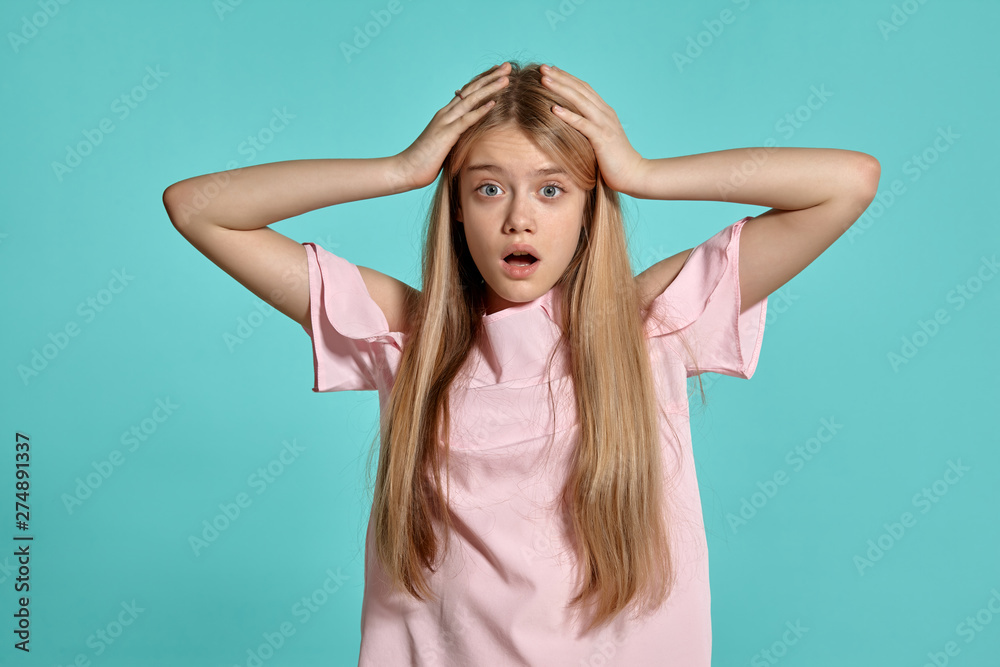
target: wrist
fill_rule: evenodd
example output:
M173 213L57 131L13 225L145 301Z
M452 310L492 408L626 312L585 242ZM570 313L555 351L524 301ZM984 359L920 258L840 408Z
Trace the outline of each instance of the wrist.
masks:
M650 172L652 167L652 161L648 159L639 156L633 167L627 180L619 191L624 194L634 198L649 198L649 189L648 185Z
M385 170L386 182L389 187L391 194L397 194L418 188L423 186L417 183L412 170L411 164L404 151L385 159Z

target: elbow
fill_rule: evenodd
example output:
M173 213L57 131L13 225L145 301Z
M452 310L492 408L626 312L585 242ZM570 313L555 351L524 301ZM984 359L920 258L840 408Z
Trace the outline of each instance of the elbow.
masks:
M163 191L162 198L164 206L167 210L174 209L185 203L184 199L190 199L190 188L186 180L181 180L170 185Z
M162 201L164 208L171 217L173 219L172 213L177 210L179 206L180 192L179 183L175 183L168 186L163 192L162 197Z
M186 227L195 221L196 208L192 206L192 198L189 187L182 181L169 186L163 191L162 198L163 205L171 222L176 229L183 234Z
M857 153L857 165L854 169L853 191L858 200L866 206L872 202L877 194L881 173L881 167L879 162L874 156L864 153Z
M176 183L167 187L163 192L162 197L162 201L164 208L169 214L174 205L176 197L175 191Z

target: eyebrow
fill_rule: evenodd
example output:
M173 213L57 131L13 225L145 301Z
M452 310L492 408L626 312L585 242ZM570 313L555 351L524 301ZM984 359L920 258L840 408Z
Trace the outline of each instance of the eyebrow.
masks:
M499 166L491 164L475 164L467 167L467 171L487 171L503 173L508 173L505 169ZM544 167L533 172L532 176L538 176L558 174L569 175L563 168L555 166Z

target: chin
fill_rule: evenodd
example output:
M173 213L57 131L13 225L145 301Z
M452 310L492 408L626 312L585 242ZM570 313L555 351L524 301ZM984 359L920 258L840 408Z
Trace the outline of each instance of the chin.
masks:
M536 299L548 292L555 283L551 283L539 281L521 281L514 285L505 285L502 291L494 288L493 290L497 297L502 300L511 303L525 303Z

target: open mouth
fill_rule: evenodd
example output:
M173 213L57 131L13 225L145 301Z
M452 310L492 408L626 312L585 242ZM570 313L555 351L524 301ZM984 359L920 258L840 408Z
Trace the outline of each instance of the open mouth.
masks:
M528 266L538 261L533 255L527 254L516 255L512 253L506 256L503 261L515 266Z

